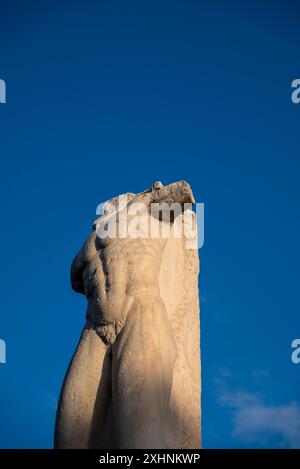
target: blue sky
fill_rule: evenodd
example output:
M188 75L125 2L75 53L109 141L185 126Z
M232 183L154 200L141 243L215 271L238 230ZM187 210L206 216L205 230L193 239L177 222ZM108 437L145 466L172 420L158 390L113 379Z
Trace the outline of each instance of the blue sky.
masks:
M0 1L0 77L7 83L7 104L0 105L1 209L1 301L0 336L7 344L7 364L0 364L0 448L51 448L56 404L62 380L84 322L85 299L70 290L69 267L74 255L89 232L97 205L111 196L128 191L139 192L159 179L166 183L185 178L191 185L197 200L205 203L205 245L200 252L203 445L208 448L300 447L300 366L291 363L291 341L300 336L299 299L300 230L299 141L300 106L291 102L291 81L300 77L299 38L299 6L296 1L128 1Z

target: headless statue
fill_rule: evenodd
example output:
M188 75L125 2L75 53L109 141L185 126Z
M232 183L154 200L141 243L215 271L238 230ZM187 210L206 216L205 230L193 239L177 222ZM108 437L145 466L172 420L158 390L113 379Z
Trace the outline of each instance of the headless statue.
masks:
M200 340L198 282L198 251L187 247L186 236L176 237L173 233L177 214L165 218L151 210L152 204L162 204L166 207L176 203L183 207L194 202L192 191L187 183L182 181L165 186L157 182L148 190L140 194L125 194L126 203L113 214L106 210L108 204L116 207L117 197L104 204L102 215L96 220L91 234L74 260L71 269L71 282L74 290L85 295L88 301L85 326L65 378L60 397L57 413L55 435L55 447L62 448L135 449L200 448L201 442L200 421ZM119 235L124 210L127 215L127 226L133 223L137 213L130 210L138 205L145 207L138 223L144 227L158 226L158 236L134 235ZM115 229L115 236L101 236L109 222ZM169 227L170 237L163 236L162 231L165 226Z

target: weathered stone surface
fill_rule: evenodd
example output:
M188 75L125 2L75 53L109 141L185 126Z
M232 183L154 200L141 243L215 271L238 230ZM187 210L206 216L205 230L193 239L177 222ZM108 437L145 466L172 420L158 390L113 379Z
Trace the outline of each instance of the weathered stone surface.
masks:
M72 263L71 278L73 289L87 296L88 302L86 323L63 384L57 414L54 445L58 448L142 448L146 449L185 448L201 448L200 421L200 339L198 281L199 262L197 249L188 249L185 236L177 239L174 235L175 220L167 221L160 219L159 226L169 223L172 235L168 239L148 237L99 239L99 229L109 218L104 208L104 213L94 224L94 230ZM149 208L152 203L195 202L189 185L182 181L167 186L157 183L150 189L140 194L126 194L127 210L137 202L143 202L148 208L143 215L142 222L150 226L153 216ZM115 222L118 227L121 216L118 212Z

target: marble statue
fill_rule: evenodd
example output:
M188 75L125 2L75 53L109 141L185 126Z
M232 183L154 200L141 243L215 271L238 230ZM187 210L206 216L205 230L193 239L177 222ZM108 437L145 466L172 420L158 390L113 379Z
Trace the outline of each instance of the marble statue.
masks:
M198 282L199 263L197 246L188 244L191 240L183 230L182 236L174 235L177 220L185 218L185 206L195 202L190 186L184 180L165 186L159 182L140 194L129 193L122 196L122 207L117 196L103 205L101 214L94 223L92 232L73 261L71 269L71 283L74 290L85 295L88 302L85 324L79 342L68 369L62 388L57 411L55 434L55 448L141 449L197 449L201 447L200 377L200 336ZM181 214L166 211L173 204L182 208ZM155 235L149 234L149 227L158 229ZM107 236L109 224L113 229L113 236ZM169 228L169 236L162 235L164 228ZM137 207L141 209L136 223ZM190 211L195 225L195 214Z

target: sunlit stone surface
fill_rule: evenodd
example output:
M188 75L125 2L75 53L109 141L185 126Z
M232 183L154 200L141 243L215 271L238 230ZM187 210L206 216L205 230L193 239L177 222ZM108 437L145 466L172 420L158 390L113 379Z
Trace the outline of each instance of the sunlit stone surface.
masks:
M60 448L99 448L104 449L123 448L132 449L201 448L200 417L200 337L198 285L198 274L199 268L198 249L192 246L186 235L179 237L174 236L175 225L178 218L167 220L155 217L150 209L151 203L181 204L195 202L189 184L182 181L167 186L156 183L148 190L140 194L126 194L125 208L128 213L135 203L142 203L147 207L141 218L142 226L151 226L151 222L158 223L160 230L169 226L171 235L167 238L161 236L100 238L99 234L110 216L105 207L103 214L96 220L91 234L73 261L71 272L72 287L76 291L86 295L88 302L86 322L63 384L57 412L55 435L55 447ZM120 228L122 208L118 213L114 221L116 228ZM134 214L128 214L128 224L134 219ZM116 197L110 201L116 205Z

